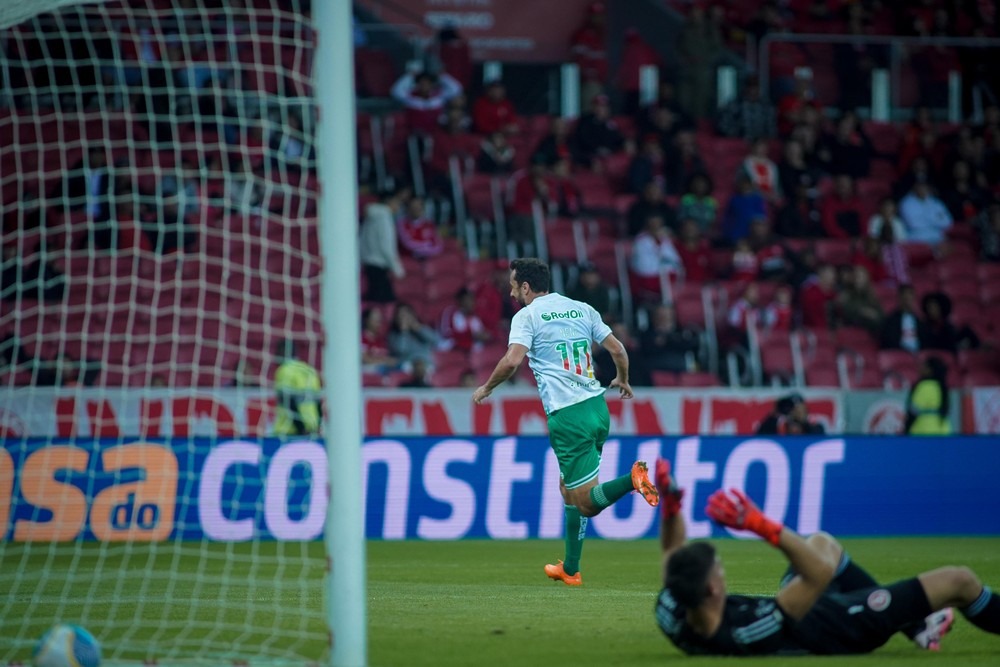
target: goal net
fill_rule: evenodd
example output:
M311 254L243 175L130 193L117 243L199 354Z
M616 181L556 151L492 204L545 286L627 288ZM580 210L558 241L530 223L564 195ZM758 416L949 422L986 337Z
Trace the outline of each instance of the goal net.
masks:
M0 610L0 663L27 662L42 631L57 622L78 623L94 633L110 660L295 662L324 660L330 644L322 591L327 559L322 541L327 479L324 447L308 437L272 439L274 402L268 380L289 356L318 369L323 338L319 317L320 261L311 74L315 40L305 1L132 0L62 6L0 29L0 168L3 280L0 290ZM3 17L16 16L17 3L3 3Z

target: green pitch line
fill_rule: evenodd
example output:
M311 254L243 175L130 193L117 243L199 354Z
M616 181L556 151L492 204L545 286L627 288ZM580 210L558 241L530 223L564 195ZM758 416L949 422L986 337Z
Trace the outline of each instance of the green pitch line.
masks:
M549 666L656 664L679 657L655 626L652 611L659 580L658 546L654 541L622 542L588 540L582 565L585 586L575 590L546 579L541 566L562 556L562 541L469 541L453 542L369 542L368 549L369 658L371 667L478 665L542 665ZM218 662L236 658L317 658L326 650L321 589L325 563L321 544L200 544L135 546L86 544L74 555L77 545L29 545L0 543L0 662L29 660L32 642L55 620L79 621L98 635L108 653L119 659L196 655ZM1000 589L1000 538L846 540L850 553L880 580L890 581L945 564L964 563ZM960 618L939 654L922 653L901 637L869 657L781 659L782 665L907 666L918 664L994 666L1000 653L1000 637L985 635ZM730 540L718 542L733 592L771 594L785 566L779 554L766 545ZM774 659L739 659L740 666L773 665ZM684 658L684 665L718 664L718 659Z

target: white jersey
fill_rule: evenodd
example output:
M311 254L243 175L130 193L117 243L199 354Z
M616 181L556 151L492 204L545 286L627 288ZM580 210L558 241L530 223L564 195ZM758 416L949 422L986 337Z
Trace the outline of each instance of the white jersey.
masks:
M612 332L593 307L587 304L570 299L556 292L537 297L513 316L508 344L519 344L528 348L527 358L538 385L540 397L547 414L604 393L604 389L594 375L591 351L592 342L600 343Z

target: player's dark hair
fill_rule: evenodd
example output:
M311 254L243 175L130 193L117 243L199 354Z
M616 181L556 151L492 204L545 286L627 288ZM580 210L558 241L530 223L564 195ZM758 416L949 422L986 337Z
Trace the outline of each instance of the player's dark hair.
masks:
M710 571L716 560L716 549L708 542L692 542L675 551L669 558L667 567L668 573L664 584L676 601L687 608L697 608L707 595L707 582Z
M510 261L510 269L515 273L515 278L518 283L527 283L532 291L536 293L547 293L550 289L550 272L547 264L536 258L519 258Z

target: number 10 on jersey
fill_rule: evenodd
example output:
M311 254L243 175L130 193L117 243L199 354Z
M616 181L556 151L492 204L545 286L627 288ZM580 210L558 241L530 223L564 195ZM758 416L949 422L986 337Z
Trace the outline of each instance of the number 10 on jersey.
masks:
M580 340L559 342L555 346L556 350L560 353L564 370L571 371L578 375L585 376L589 378L594 378L591 362L590 347L590 342L582 339Z

